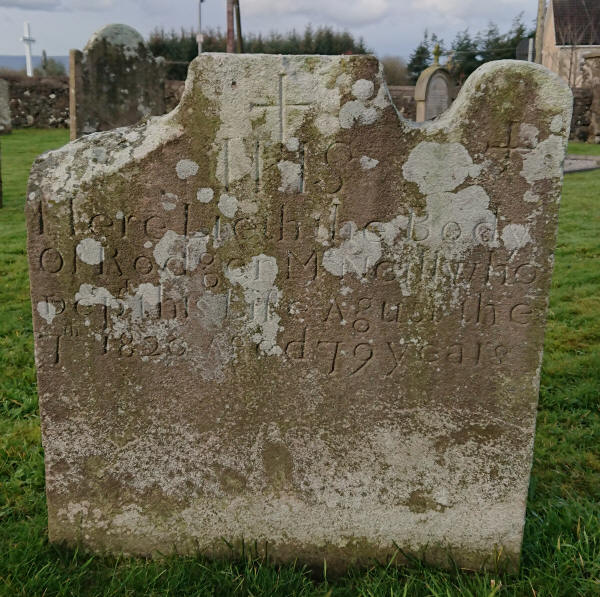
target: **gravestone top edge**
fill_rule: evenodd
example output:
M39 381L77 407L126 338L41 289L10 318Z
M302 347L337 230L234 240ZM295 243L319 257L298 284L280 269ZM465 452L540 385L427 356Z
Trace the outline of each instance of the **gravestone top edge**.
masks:
M63 192L70 192L79 185L93 181L96 177L114 173L127 163L137 160L172 140L185 134L185 127L181 119L182 106L192 103L205 70L213 64L226 77L227 64L244 63L280 63L283 69L286 64L300 63L338 65L358 64L377 61L376 57L369 55L333 56L258 54L205 53L191 61L180 104L173 111L162 116L151 117L144 123L91 134L72 141L61 148L44 153L36 159L32 168L32 182L44 179L44 187L51 185L58 199ZM487 88L501 85L506 78L531 77L538 87L537 100L542 110L552 110L560 122L555 131L568 130L573 107L571 89L563 79L542 65L516 60L500 60L483 64L466 80L452 105L435 120L418 123L406 119L396 110L398 124L406 130L419 129L429 137L444 132L459 140L471 124L470 107L472 101L484 97ZM87 160L86 153L105 142L115 147L104 164ZM382 106L393 106L383 75L383 67L381 63L374 79L380 85ZM136 148L126 156L117 150L125 142L131 142ZM68 162L56 167L63 158ZM487 101L500 101L490 96ZM436 70L440 67L428 67Z
M146 43L142 35L134 28L128 25L116 23L105 25L95 32L91 36L84 48L84 53L89 52L97 45L103 42L117 47L121 47L127 55L132 55L138 52L140 44L146 48Z

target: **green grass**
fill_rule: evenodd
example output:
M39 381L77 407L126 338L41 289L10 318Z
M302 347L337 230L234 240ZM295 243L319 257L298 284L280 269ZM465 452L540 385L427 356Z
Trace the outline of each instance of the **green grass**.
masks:
M570 142L568 148L568 153L578 155L585 155L600 156L600 145L580 142Z
M487 573L443 572L417 564L402 568L376 565L335 580L314 577L298 566L278 567L248 555L228 563L214 562L201 557L173 558L162 561L100 557L51 545L47 541L43 467L36 393L23 212L26 182L30 164L36 154L67 141L67 131L27 131L2 137L5 206L0 215L0 596L20 596L239 595L366 596L509 596L566 597L600 595L600 172L569 174L565 184L544 362L534 464L520 574L512 577Z

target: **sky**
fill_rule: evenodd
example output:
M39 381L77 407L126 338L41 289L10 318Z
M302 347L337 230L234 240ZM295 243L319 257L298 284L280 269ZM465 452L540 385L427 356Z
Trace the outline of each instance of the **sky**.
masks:
M310 22L313 26L330 25L336 29L347 30L357 37L363 37L368 47L377 55L398 55L406 58L422 38L425 28L450 43L458 31L468 28L473 33L485 28L491 20L503 31L507 31L516 15L523 11L526 25L533 24L537 7L537 0L240 0L243 31L268 33L273 30L284 32L294 28L300 31ZM71 48L82 48L95 30L108 23L124 23L134 27L145 37L157 27L168 29L197 28L198 0L0 0L0 54L23 54L24 46L19 40L23 33L23 21L30 21L32 35L36 40L32 52L39 55L44 48L49 55L66 55ZM225 0L205 0L202 6L203 27L225 28Z

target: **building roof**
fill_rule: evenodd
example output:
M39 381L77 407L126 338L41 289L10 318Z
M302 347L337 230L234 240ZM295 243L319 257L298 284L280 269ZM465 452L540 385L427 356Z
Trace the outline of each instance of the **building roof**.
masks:
M557 45L600 45L600 0L551 0L553 4L554 21Z

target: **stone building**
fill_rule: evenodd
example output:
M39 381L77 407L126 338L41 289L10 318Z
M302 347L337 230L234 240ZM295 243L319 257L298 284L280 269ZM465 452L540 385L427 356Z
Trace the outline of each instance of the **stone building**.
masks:
M550 0L547 7L544 28L542 55L542 64L566 80L572 88L585 86L584 67L585 57L587 53L600 51L600 2L596 0Z

